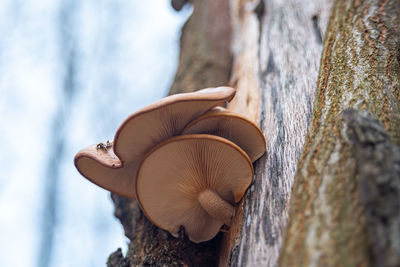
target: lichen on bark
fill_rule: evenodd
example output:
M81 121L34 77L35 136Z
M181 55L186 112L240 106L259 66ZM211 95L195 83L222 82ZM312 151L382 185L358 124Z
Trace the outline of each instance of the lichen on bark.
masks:
M297 171L290 208L290 217L284 244L281 251L280 262L282 266L304 265L311 266L353 266L360 265L367 266L372 263L371 242L379 242L375 240L371 241L367 233L368 212L360 195L363 182L356 151L357 145L348 143L342 132L345 123L341 114L345 109L352 108L367 111L379 120L395 144L400 145L400 132L399 61L394 59L398 56L400 9L400 1L359 1L337 0L334 4L324 44L312 121Z

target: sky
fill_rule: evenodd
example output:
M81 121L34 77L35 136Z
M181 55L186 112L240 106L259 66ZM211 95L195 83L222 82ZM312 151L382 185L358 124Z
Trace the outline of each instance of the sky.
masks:
M109 193L85 180L74 168L73 157L79 149L92 144L112 139L117 128L128 115L166 95L177 67L180 29L190 14L190 7L176 13L170 6L170 1L162 0L143 1L135 0L1 0L0 5L0 126L0 266L41 266L45 263L49 266L104 266L109 254L119 247L126 251L128 241L119 222L113 215L113 207ZM50 247L47 260L43 260L43 242ZM51 238L45 237L44 232L52 233Z

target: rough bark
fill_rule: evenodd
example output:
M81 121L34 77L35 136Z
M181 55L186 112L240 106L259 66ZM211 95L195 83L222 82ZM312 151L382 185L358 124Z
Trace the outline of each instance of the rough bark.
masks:
M370 116L367 112L358 112L354 110L345 110L342 114L344 125L341 133L345 140L354 150L354 156L356 160L356 171L359 175L360 189L360 201L365 213L367 236L372 252L373 262L375 266L400 266L400 153L400 149L391 142L390 138L378 121Z
M193 1L195 11L183 28L181 39L181 49L178 70L170 90L170 94L192 91L203 88L228 84L231 67L231 59L230 46L231 30L228 0L215 1L211 0ZM167 232L156 227L147 220L134 200L112 195L115 206L115 216L119 218L130 241L127 254L125 258L117 251L110 255L107 266L216 266L218 262L218 255L220 240L220 235L211 241L199 244L194 244L187 239L182 231L181 238L174 238Z
M233 83L237 88L237 101L232 109L255 120L261 107L261 119L260 124L267 141L267 154L256 162L254 182L237 211L241 211L232 224L231 231L224 236L221 251L220 266L276 266L288 214L288 206L297 163L305 138L307 127L310 121L322 48L322 37L328 21L330 6L330 1L310 1L307 5L302 1L271 1L233 1L232 9L233 27L233 44L234 52Z
M353 108L367 111L380 121L395 144L400 145L399 51L400 19L400 1L360 1L336 0L325 39L312 122L308 133L305 147L299 164L292 196L290 218L284 244L281 251L280 262L282 266L304 265L309 266L394 266L400 266L398 207L393 201L398 201L399 193L398 153L388 148L394 147L376 122L368 123L373 126L363 126L359 115L342 114L344 109Z
M203 88L228 84L230 73L231 63L232 59L230 50L231 34L231 29L229 9L229 0L215 1L192 1L194 6L194 10L191 17L183 27L180 50L180 58L178 68L172 85L169 93L172 94L194 91Z

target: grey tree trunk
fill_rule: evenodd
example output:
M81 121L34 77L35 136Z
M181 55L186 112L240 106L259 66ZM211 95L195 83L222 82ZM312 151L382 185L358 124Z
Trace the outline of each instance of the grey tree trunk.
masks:
M182 32L180 66L170 93L175 93L228 83L238 90L235 99L228 107L260 124L267 141L267 153L255 163L255 181L236 210L231 229L210 242L198 245L192 244L185 239L175 239L150 224L141 213L133 201L113 196L117 216L121 221L130 240L128 255L124 259L119 251L110 256L109 266L164 265L210 266L214 265L227 266L352 266L357 265L400 266L400 153L398 147L400 140L399 78L400 74L400 1L391 0L377 1L326 0L305 2L300 0L232 1L193 0L194 12Z

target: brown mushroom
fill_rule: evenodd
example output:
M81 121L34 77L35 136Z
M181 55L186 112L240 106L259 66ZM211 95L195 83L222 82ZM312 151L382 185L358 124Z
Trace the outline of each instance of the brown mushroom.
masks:
M75 166L82 175L92 182L99 186L107 189L115 193L130 196L128 190L133 190L131 181L132 173L136 173L138 162L136 161L130 162L122 167L122 163L114 153L112 147L107 147L100 143L96 145L92 145L81 150L75 157ZM112 187L107 184L111 182L110 179L113 179L113 183Z
M243 149L249 156L253 162L263 155L266 149L266 142L263 134L258 126L243 116L230 112L221 107L216 107L190 122L184 129L182 134L211 134L223 137L233 142Z
M170 138L159 144L146 154L138 169L136 184L137 199L148 219L152 221L157 226L170 232L173 236L177 237L180 227L184 227L190 240L197 243L212 239L224 224L230 225L234 210L234 206L242 197L252 181L253 175L253 168L251 160L241 148L232 142L224 138L212 135L202 134L195 135L184 135Z
M90 146L79 151L75 157L74 163L76 167L82 175L94 183L110 191L126 197L135 197L135 178L138 164L147 151L160 142L170 137L180 134L187 123L214 107L232 99L235 94L235 89L228 87L219 87L215 88L209 88L190 93L186 93L169 96L154 103L134 113L125 120L117 131L112 146Z

